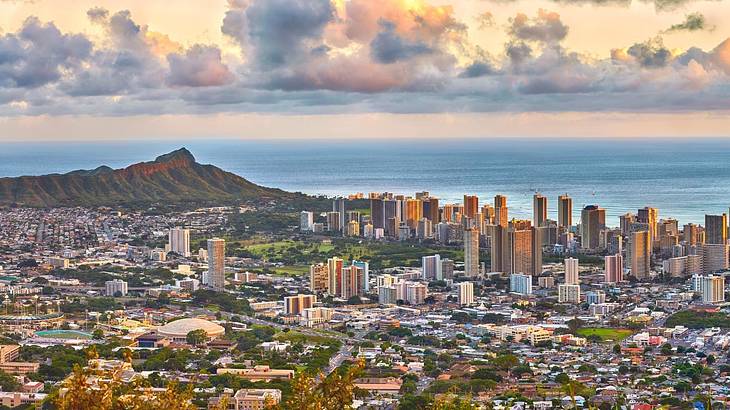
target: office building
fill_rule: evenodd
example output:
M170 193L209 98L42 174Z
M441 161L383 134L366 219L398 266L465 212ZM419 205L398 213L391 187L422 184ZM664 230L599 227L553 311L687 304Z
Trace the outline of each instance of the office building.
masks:
M105 295L111 297L122 297L128 295L128 282L118 279L107 281L105 283Z
M464 230L464 253L465 257L464 274L468 277L474 277L479 275L479 231L471 228Z
M558 227L568 229L572 226L572 211L573 205L572 198L566 194L558 196Z
M548 206L548 198L536 192L533 197L533 227L540 227L544 226L547 220Z
M310 211L302 211L300 214L300 230L305 232L313 230L314 220L314 213Z
M728 223L726 213L721 215L705 215L705 243L710 244L726 244L728 239L727 235Z
M627 251L630 263L631 273L637 279L641 280L649 278L651 267L651 249L650 232L646 230L632 232L630 235L629 246Z
M211 286L214 290L223 290L225 286L225 239L214 238L207 241L208 263L208 281L207 285Z
M573 284L559 284L558 287L558 303L566 303L579 304L581 295L580 286Z
M588 205L581 211L581 225L580 229L581 239L581 248L589 250L595 250L599 248L600 235L600 231L605 228L605 210L596 205Z
M185 229L177 227L170 230L169 235L169 243L170 251L187 258L191 256L190 247L190 233L189 229Z
M440 255L436 254L436 255L422 257L422 279L428 281L443 280L442 263Z
M565 284L572 285L576 285L580 284L579 275L579 263L578 259L574 258L568 258L564 260L565 276Z
M515 293L522 295L532 295L532 276L516 273L510 275L510 292Z
M462 282L457 285L458 291L458 301L459 305L464 306L472 305L474 302L474 290L472 282Z
M623 258L621 254L615 254L615 255L604 256L605 266L605 282L610 283L618 283L623 282Z
M325 292L328 290L328 286L329 274L328 265L321 263L310 266L310 290L315 293Z
M304 309L308 309L314 307L317 301L316 295L306 295L301 294L294 296L290 296L284 297L284 313L287 315L300 315Z

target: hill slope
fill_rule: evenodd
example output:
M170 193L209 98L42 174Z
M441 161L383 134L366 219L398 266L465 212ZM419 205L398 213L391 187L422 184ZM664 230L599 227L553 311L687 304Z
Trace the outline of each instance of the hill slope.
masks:
M105 166L90 170L81 170L68 173L8 178L0 178L0 205L13 205L34 207L126 205L152 203L208 203L276 199L292 199L304 196L275 189L262 187L236 175L222 170L214 166L199 164L187 149L183 148L158 157L154 161L135 164L123 169L115 170Z

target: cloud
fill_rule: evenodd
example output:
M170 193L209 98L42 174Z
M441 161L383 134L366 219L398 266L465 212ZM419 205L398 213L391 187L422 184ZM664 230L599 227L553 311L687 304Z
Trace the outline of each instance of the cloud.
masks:
M26 19L19 31L0 37L0 87L12 87L29 88L40 87L59 80L63 77L64 71L78 68L89 56L93 45L85 36L78 34L64 34L52 23L41 23L35 16Z
M509 33L516 38L521 40L542 42L545 43L556 43L561 41L567 36L569 29L560 19L560 15L554 12L550 12L539 8L537 17L533 19L529 19L527 15L519 13L512 19Z
M217 47L200 45L195 45L182 54L169 54L167 57L169 64L169 70L168 83L174 86L204 87L213 86L220 86L231 83L234 77L225 64L221 61L221 51Z
M372 58L379 63L390 64L395 62L409 59L415 56L431 53L431 48L422 42L412 42L404 39L395 32L395 25L388 21L381 21L381 30L370 44Z
M312 50L322 45L321 37L326 25L334 20L335 10L330 0L253 0L249 5L242 2L233 2L223 21L222 32L236 40L245 49L251 48L254 54L256 64L263 69L279 67L305 57Z
M685 16L685 21L681 23L670 26L665 32L690 31L697 31L701 30L710 29L707 25L706 20L703 14L699 13L693 13Z
M637 43L628 48L626 54L643 67L663 67L668 64L672 57L671 51L665 47L661 38L658 37L642 43Z

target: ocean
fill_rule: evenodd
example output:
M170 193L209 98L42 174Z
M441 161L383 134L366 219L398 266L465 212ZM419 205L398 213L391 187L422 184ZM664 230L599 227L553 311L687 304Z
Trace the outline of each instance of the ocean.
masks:
M342 195L358 192L385 191L412 195L417 191L428 191L445 202L460 202L465 193L478 195L481 202L490 201L496 193L507 195L510 216L528 218L532 217L532 194L537 191L549 197L549 218L557 219L556 196L567 193L574 198L574 222L585 204L597 204L606 209L609 226L618 225L618 215L646 206L658 207L660 218L675 217L681 224L689 222L703 223L704 215L727 212L730 205L730 139L544 139L503 138L471 140L386 140L380 139L349 141L312 140L244 141L218 140L108 142L66 142L0 143L0 176L34 175L94 168L102 164L117 168L137 162L150 160L159 155L184 146L194 154L199 162L213 164L262 185L313 194Z

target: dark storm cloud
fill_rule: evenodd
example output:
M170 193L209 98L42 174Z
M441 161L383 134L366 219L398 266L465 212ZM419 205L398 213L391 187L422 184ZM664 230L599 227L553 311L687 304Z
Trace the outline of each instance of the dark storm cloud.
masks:
M627 54L633 57L641 66L648 67L663 67L668 64L672 57L671 51L664 46L660 38L658 38L642 43L637 43L628 48Z

